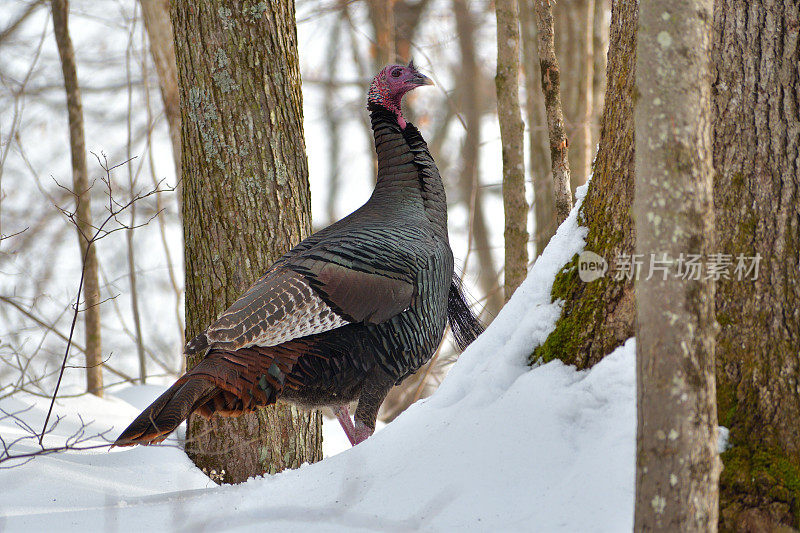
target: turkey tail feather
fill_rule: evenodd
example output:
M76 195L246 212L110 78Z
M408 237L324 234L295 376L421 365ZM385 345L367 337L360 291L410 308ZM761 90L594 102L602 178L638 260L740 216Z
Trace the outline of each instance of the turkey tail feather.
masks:
M472 311L466 299L459 276L454 272L448 295L448 299L447 314L453 336L460 350L464 350L470 344L484 331L484 327L477 317Z
M204 404L220 390L211 382L205 379L189 375L176 383L160 396L135 419L115 441L114 446L127 446L139 444L145 445L161 442L173 431L195 410Z

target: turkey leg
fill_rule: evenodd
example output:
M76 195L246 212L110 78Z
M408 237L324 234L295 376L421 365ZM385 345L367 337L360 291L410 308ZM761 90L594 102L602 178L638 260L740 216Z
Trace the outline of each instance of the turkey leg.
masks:
M353 447L356 443L356 431L350 416L349 410L347 404L334 407L333 411Z

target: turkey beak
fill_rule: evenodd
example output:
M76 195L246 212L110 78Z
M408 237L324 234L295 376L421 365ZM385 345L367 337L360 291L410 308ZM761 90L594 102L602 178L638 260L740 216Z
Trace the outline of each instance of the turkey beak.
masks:
M434 83L431 79L424 75L420 73L415 73L415 74L411 81L416 85L414 86L434 85Z

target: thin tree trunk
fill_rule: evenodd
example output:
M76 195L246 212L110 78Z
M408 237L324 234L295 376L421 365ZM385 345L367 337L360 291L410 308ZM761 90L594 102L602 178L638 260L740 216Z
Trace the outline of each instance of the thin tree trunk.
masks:
M180 180L181 176L181 113L179 99L178 78L174 44L172 24L169 13L169 0L140 0L145 26L147 31L151 55L156 69L173 152L176 176ZM178 185L178 197L180 203L180 181Z
M171 14L175 33L182 115L184 191L183 212L185 238L187 338L200 333L282 254L310 233L310 196L302 124L302 102L293 1L281 0L245 7L234 6L223 0L173 1ZM235 483L265 472L274 472L321 459L321 418L318 412L305 412L281 403L251 414L232 419L191 417L187 428L188 454L214 481ZM198 358L188 361L190 368Z
M331 83L326 86L324 92L324 107L328 146L328 191L326 202L327 225L338 221L337 205L339 194L340 177L339 156L341 152L340 133L340 121L342 117L338 111L339 106L336 101L335 82L337 78L338 69L334 68L329 70L329 79ZM338 64L341 21L336 19L331 29L326 54L326 64L331 65Z
M394 0L393 5L393 14L395 26L395 47L397 54L399 60L411 59L412 55L411 49L414 37L422 19L422 15L429 4L429 0L421 0L412 3L407 0Z
M634 189L634 131L633 110L636 63L636 35L638 16L636 2L613 2L606 94L598 153L594 165L594 174L577 219L588 228L585 249L606 258L609 269L606 275L588 283L581 281L578 272L578 256L556 276L552 292L552 298L564 300L561 315L554 330L543 344L534 350L531 361L558 359L581 368L592 366L634 334L635 313L632 277L618 275L625 272L620 261L634 253L635 235L631 213Z
M86 371L88 392L102 397L103 385L100 319L100 296L98 276L98 266L95 248L89 244L88 238L92 233L92 224L90 190L88 179L81 96L77 76L75 55L68 29L68 0L52 0L51 4L55 35L65 84L67 102L73 181L73 189L76 199L76 219L79 244L83 265L84 284L83 288L84 308Z
M607 57L609 45L609 26L607 17L610 7L610 0L594 0L593 31L593 49L592 89L593 95L592 99L591 130L592 134L591 149L593 154L599 141L600 135L600 124L604 107L604 98L606 87L606 79Z
M370 16L375 34L375 40L373 46L373 57L375 70L382 68L386 65L395 61L395 28L393 12L393 8L394 0L368 0L368 4Z
M528 257L527 244L528 238L527 223L528 207L525 195L524 153L523 146L524 129L519 102L519 74L520 70L519 29L519 12L517 0L497 0L496 6L498 52L497 57L497 73L495 80L497 95L497 104L502 146L503 174L503 200L505 219L504 241L505 245L504 280L504 295L506 302L526 277Z
M489 238L489 231L483 207L483 191L479 185L481 126L481 108L478 92L480 73L475 47L475 24L466 2L462 0L453 0L453 6L461 58L461 78L473 81L462 85L460 102L466 124L466 133L461 152L459 175L459 188L461 200L470 212L472 246L478 260L479 273L478 282L482 291L486 297L484 309L492 317L496 316L503 304L503 297L498 285L498 278Z
M185 342L185 336L184 317L182 312L183 290L175 271L169 244L167 240L167 225L163 194L158 188L159 180L152 148L147 150L148 163L153 187L157 191L155 195L156 218L158 222L160 238L164 252L168 276L175 299L174 312L181 347ZM148 128L147 133L147 147L152 147L153 114L151 104L149 88L149 84L144 83L144 97ZM142 59L142 79L148 79L148 60ZM186 360L182 357L179 374L185 373ZM141 41L145 42L144 34Z
M578 62L577 66L578 77L576 85L576 102L575 113L576 117L574 142L571 148L571 189L573 193L577 187L585 183L591 170L591 164L593 149L591 134L591 126L593 107L593 89L592 91L594 61L593 52L594 8L595 0L583 0L575 6L577 13L576 34L578 49L577 58Z
M637 337L637 437L635 531L716 531L718 516L718 481L720 466L717 450L717 420L714 369L715 328L713 276L688 274L681 258L696 254L706 258L713 248L714 215L712 197L713 174L710 123L710 86L709 71L712 0L641 1L636 63L638 100L635 112L636 174L634 213L637 235L636 251L643 259L643 268L636 281Z
M132 319L133 319L139 367L139 377L142 384L146 384L146 360L139 308L136 270L135 263L134 230L136 218L136 202L130 206L130 221L129 226L126 230L127 259L131 304ZM135 22L131 27L128 45L126 51L126 63L127 95L128 99L127 106L127 140L126 149L127 160L132 160L132 114L133 94L131 82L131 68L130 64L133 45ZM129 194L132 199L135 195L135 180L133 166L128 164L128 184Z
M554 234L557 228L553 184L550 171L550 157L548 149L547 121L545 116L544 101L541 89L541 73L538 62L536 18L533 9L532 0L520 0L521 33L524 63L526 102L526 115L528 127L529 153L529 173L532 178L534 193L534 207L536 256L540 255Z
M730 429L729 448L722 456L724 467L721 477L721 529L728 531L789 531L785 526L800 528L800 315L800 123L800 2L717 0L714 13L713 92L714 162L716 173L714 196L718 233L717 251L729 262L729 276L718 279L716 296L717 318L721 327L717 342L717 375L720 424Z
M550 144L551 164L553 179L557 221L559 225L567 218L572 206L572 197L570 189L570 171L568 157L568 144L564 129L564 121L561 103L560 88L560 72L555 52L552 9L549 0L534 0L538 35L538 50L541 73L541 83L544 96Z

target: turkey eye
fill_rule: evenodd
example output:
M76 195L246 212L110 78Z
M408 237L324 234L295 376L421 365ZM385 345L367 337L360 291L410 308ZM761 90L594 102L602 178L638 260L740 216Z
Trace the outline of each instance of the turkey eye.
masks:
M392 71L391 76L395 78L399 77L401 75L401 71L400 69L396 69Z

